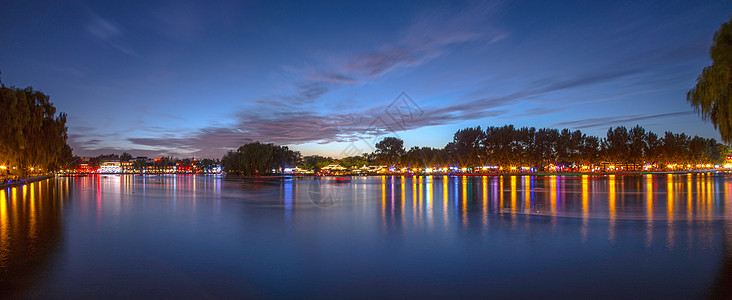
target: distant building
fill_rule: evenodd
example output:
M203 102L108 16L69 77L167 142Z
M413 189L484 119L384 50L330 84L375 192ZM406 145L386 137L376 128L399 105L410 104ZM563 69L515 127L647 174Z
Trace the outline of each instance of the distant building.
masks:
M328 174L339 174L343 173L346 168L343 167L338 164L333 164L322 168L321 171L322 172Z
M99 172L102 173L121 173L121 163L118 159L116 160L107 160L103 161L100 163Z
M341 171L346 169L338 164L333 164L322 168L322 170L333 171Z
M291 173L298 174L304 174L313 173L313 171L312 170L308 170L297 167L293 167L295 168L291 168ZM286 169L285 172L287 172Z

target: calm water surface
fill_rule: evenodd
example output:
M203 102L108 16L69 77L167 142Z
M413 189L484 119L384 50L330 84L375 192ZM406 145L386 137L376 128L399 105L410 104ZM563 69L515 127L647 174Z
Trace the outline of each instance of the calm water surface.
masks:
M312 297L386 297L441 298L455 296L483 297L600 298L695 298L732 297L732 177L721 175L656 175L652 176L544 177L498 176L482 177L379 177L355 178L351 183L337 183L331 180L297 179L280 182L244 182L209 176L105 176L58 178L0 191L0 291L2 295L35 298L220 298L233 296L267 298Z

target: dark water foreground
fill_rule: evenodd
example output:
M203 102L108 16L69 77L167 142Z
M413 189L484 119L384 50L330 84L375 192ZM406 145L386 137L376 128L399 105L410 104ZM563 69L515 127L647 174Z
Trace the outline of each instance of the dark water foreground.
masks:
M488 298L732 298L732 177L708 175L676 175L585 177L359 177L348 183L312 179L244 183L206 176L114 176L53 179L0 191L0 295L36 298L201 298L378 297L442 298L460 296Z

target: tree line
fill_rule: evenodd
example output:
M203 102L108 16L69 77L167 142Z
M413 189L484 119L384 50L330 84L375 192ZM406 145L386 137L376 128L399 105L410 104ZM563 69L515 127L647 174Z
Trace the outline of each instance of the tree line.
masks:
M386 137L376 144L374 152L337 159L317 155L301 156L299 152L272 144L253 143L242 146L236 151L231 151L222 158L222 167L229 173L244 175L267 174L285 167L296 166L317 172L327 165L338 164L345 168L360 167L366 165L378 165L400 168L438 168L449 166L464 168L491 166L507 170L529 167L539 171L546 171L552 166L578 171L584 166L622 166L628 169L639 169L648 164L662 170L671 165L723 164L730 148L711 139L666 131L662 137L637 125L629 129L623 126L611 127L603 138L588 135L578 130L525 127L517 128L510 124L499 127L491 126L484 130L479 126L458 130L451 141L444 148L416 147L405 149L403 140L395 137Z
M8 87L0 82L0 119L3 124L0 128L0 163L3 167L4 175L27 177L29 173L45 173L49 171L54 171L67 164L72 156L72 150L67 143L66 113L56 114L56 109L49 100L49 96L30 87L23 89Z
M624 165L635 169L645 164L653 164L662 169L672 165L723 164L729 151L728 147L714 140L696 136L692 137L667 131L662 137L637 125L631 129L621 126L608 129L606 136L602 138L587 135L578 130L525 127L517 128L510 124L500 127L491 126L483 130L480 126L458 130L453 136L453 140L442 149L426 147L414 147L405 151L402 140L392 137L387 137L377 144L375 154L377 163L399 167L420 167L424 168L449 165L469 168L480 166L498 166L504 168L528 166L540 170L546 170L550 165L572 168L589 165Z

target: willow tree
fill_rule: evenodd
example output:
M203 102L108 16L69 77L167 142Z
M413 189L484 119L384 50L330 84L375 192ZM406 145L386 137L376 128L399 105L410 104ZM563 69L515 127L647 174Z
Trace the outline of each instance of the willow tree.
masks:
M0 82L0 119L3 123L0 127L0 165L5 166L6 172L12 172L12 175L26 177L30 171L34 173L43 173L55 170L66 164L71 156L71 148L66 144L68 139L65 113L56 114L56 109L50 101L48 96L31 88L19 89L12 87L7 87Z
M691 104L696 112L699 113L703 120L712 122L719 131L724 142L732 143L732 19L726 23L722 24L719 30L715 33L713 43L710 49L710 54L712 61L712 65L705 67L697 80L696 86L687 93L687 99Z

